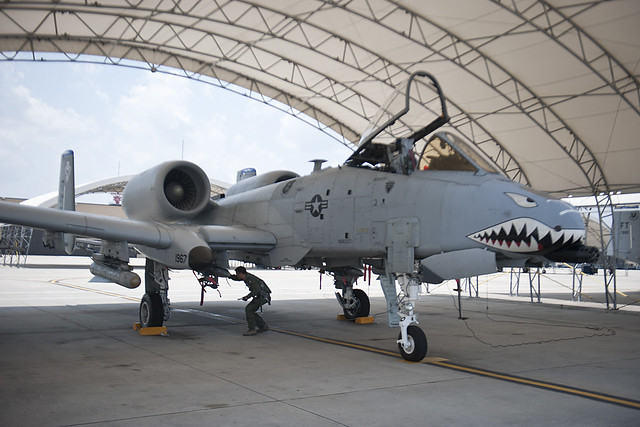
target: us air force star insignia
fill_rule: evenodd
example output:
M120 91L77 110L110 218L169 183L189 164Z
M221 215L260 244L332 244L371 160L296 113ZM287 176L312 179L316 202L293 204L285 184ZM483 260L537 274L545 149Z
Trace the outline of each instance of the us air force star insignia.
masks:
M310 201L305 203L305 210L310 210L312 217L316 217L320 215L323 209L328 208L328 200L322 200L322 198L319 194L315 194Z

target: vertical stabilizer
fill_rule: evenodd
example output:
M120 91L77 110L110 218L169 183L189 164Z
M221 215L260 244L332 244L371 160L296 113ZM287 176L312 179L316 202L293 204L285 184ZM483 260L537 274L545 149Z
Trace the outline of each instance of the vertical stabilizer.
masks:
M75 211L75 200L74 155L73 150L66 150L61 157L61 161L58 198L57 207L60 210L66 210ZM75 245L75 235L71 234L63 234L64 246L65 250L69 255L73 252Z

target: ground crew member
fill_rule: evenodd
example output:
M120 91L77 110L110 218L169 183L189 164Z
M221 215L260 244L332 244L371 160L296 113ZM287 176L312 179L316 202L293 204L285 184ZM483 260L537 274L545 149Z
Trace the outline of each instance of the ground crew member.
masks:
M246 317L248 324L248 330L242 335L249 336L269 330L268 326L262 318L256 313L263 304L267 303L270 298L267 292L265 292L264 288L268 289L262 280L256 276L247 272L245 268L241 266L235 269L236 274L229 277L233 280L240 281L244 281L250 292L245 296L240 299L246 302L249 298L253 298L245 308ZM256 332L256 326L258 329Z

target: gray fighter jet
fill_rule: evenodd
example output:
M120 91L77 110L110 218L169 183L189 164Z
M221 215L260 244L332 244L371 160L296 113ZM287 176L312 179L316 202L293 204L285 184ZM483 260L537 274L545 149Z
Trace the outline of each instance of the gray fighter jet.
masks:
M0 202L0 221L45 229L48 244L73 249L72 235L90 236L104 240L102 251L95 256L91 271L128 287L136 287L141 281L128 265L128 243L146 257L145 292L139 307L142 326L159 326L169 319L168 269L191 269L202 275L202 283L214 284L217 277L227 277L230 258L271 267L289 266L317 268L333 276L337 299L348 319L369 316L369 301L366 293L353 287L366 268L378 274L389 308L389 324L399 326L398 348L405 359L419 362L427 353L427 339L418 324L414 309L423 282L433 283L491 273L505 266L535 266L547 261L588 262L598 255L596 250L580 243L586 230L581 215L568 204L509 180L487 156L453 133L439 129L449 121L441 88L432 75L418 71L396 90L363 135L356 151L340 168L321 168L322 161L316 161L313 173L303 177L287 170L240 178L221 198L210 198L210 180L199 166L182 160L163 163L132 178L126 186L122 204L128 220L74 212L72 180L69 176L71 152L63 156L59 209L38 208Z

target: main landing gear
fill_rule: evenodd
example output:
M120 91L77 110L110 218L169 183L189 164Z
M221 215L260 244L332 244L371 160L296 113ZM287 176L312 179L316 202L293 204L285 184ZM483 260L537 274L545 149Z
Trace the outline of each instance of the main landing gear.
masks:
M338 292L336 295L339 302L341 302L346 319L352 320L357 318L369 316L370 310L370 302L368 296L362 289L345 288L341 297Z
M341 290L342 294L336 292L336 297L343 310L346 319L352 320L357 318L369 316L370 310L370 302L366 293L359 289L354 289L353 287L358 277L362 276L362 272L354 268L346 268L333 271L334 277L334 284L335 288Z
M168 298L168 286L169 276L167 267L147 258L145 268L145 294L142 298L139 309L140 323L142 328L151 327L161 327L165 321L169 320L171 313L170 302Z

